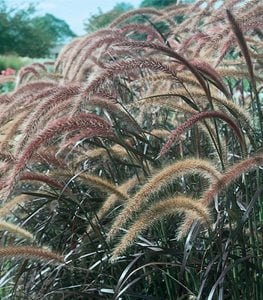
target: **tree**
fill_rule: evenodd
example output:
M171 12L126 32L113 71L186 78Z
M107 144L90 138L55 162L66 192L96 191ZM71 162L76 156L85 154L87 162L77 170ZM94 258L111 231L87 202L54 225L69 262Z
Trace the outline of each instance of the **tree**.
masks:
M168 6L173 4L177 4L178 2L177 0L143 0L140 5L140 7L151 7L160 8L164 8ZM193 0L182 0L184 1L179 1L182 3L191 3L195 1Z
M21 56L38 57L43 57L48 55L49 51L54 45L67 39L75 36L65 21L58 19L51 14L47 14L43 16L36 16L36 8L32 5L30 5L26 8L20 9L7 7L5 0L0 0L0 54L15 53Z
M140 5L140 7L150 7L163 8L167 6L172 4L176 4L177 2L177 0L143 0Z
M89 33L90 33L105 27L109 24L115 19L123 13L124 13L134 8L133 7L133 6L127 3L123 2L116 4L113 8L113 9L105 13L104 14L100 8L98 14L95 14L90 17L84 25L85 30Z
M39 17L35 17L32 21L34 27L39 30L43 30L49 37L51 37L58 42L61 42L65 40L65 38L74 36L74 34L71 30L68 24L63 20L57 18L51 14L46 14L45 16Z

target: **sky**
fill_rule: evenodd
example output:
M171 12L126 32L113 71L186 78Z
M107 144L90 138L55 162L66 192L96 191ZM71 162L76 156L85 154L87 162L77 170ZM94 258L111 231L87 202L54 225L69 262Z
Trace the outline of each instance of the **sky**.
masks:
M6 0L6 3L13 5L18 8L31 3L35 4L38 10L38 13L41 14L49 13L60 19L62 19L66 21L74 33L75 32L77 35L81 35L85 34L83 27L84 20L85 21L93 14L99 13L98 12L99 7L103 12L106 12L113 8L116 4L122 2L126 2L132 4L136 8L138 7L142 0Z

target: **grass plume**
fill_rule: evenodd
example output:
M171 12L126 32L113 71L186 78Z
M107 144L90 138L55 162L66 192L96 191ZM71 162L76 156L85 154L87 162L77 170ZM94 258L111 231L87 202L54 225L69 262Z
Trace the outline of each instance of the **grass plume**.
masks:
M15 236L19 236L30 240L33 240L34 238L32 234L26 230L9 222L3 221L5 220L0 220L0 230L5 230L15 235Z
M36 152L39 148L42 145L53 137L63 133L79 129L85 127L93 129L94 131L98 130L102 130L110 136L114 133L111 128L111 125L101 118L93 114L83 113L79 113L81 114L71 117L62 117L56 120L43 130L29 143L20 156L17 160L13 173L8 182L9 189L8 194L13 186L16 180L19 175L24 169L26 164L31 158L34 152Z
M261 153L262 154L257 154L249 158L243 160L238 163L235 164L223 173L221 178L213 183L207 191L205 192L202 200L202 204L208 206L210 205L212 201L216 194L218 194L222 189L227 187L243 174L252 170L255 168L263 165L263 154Z
M122 184L118 188L119 193L113 193L108 196L101 207L96 214L96 216L92 219L91 223L96 223L97 218L99 221L109 210L115 206L117 202L125 202L128 198L128 190L133 187L137 182L138 184L138 180L137 176L135 176L130 179ZM87 232L91 232L91 227L87 227ZM123 195L122 197L119 195Z
M229 117L224 114L224 113L216 111L204 111L194 115L191 117L180 126L175 129L171 134L167 141L163 146L160 152L158 157L160 157L164 155L169 151L172 146L180 137L182 133L183 133L197 122L198 122L206 118L219 118L227 122L234 131L236 134L240 142L242 148L243 147L244 149L244 139L241 131L235 122Z
M0 248L0 257L5 258L18 258L31 259L43 261L50 263L52 262L57 263L64 263L64 257L60 255L43 248L40 248L28 246L16 246L14 247L10 246L8 247L4 247Z
M0 209L0 217L6 216L7 215L11 213L11 210L15 208L20 204L24 203L28 201L32 201L33 197L29 195L21 194L15 197L11 200L10 200L6 203Z
M117 216L114 222L108 235L109 238L111 238L116 234L120 227L124 226L128 220L132 218L135 212L141 210L142 205L146 203L150 196L157 192L164 187L170 182L174 180L178 177L187 174L192 174L196 173L201 175L208 179L211 182L219 179L221 175L212 164L207 161L199 159L184 159L186 160L179 161L164 168L152 176L152 178L131 198L129 200L125 206L123 211Z
M212 183L209 188L205 191L203 196L200 202L204 207L209 207L213 203L214 199L222 190L227 188L231 184L243 174L263 165L263 154L258 154L251 157L243 160L235 164L227 170L222 174L221 178ZM194 220L191 216L185 218L185 220L182 224L178 231L178 239L180 239L187 234Z
M178 197L166 199L159 202L149 207L146 211L142 213L139 217L130 227L128 231L121 240L113 252L112 256L112 260L116 259L119 255L123 253L132 242L134 241L135 237L143 231L150 227L156 222L163 219L168 216L172 216L180 212L193 211L197 214L197 219L206 225L210 223L210 216L208 210L199 202L187 197L179 196Z

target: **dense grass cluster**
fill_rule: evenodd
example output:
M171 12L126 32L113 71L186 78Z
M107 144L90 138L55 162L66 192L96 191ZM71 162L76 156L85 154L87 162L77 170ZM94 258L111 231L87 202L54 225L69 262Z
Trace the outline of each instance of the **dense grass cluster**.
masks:
M187 4L174 5L159 11L147 8L131 11L118 18L108 28L74 40L64 48L54 63L35 63L20 70L15 79L16 87L14 92L0 95L0 159L1 189L0 228L2 232L0 294L1 299L247 299L262 299L262 256L263 242L262 229L263 155L262 78L262 5L260 1L241 1L229 0L221 2L210 0ZM0 82L6 82L6 78L0 77Z

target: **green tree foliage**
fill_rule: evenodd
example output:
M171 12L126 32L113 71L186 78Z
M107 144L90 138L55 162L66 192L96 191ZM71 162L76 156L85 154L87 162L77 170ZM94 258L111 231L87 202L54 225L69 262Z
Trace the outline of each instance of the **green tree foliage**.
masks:
M123 13L133 9L133 6L127 3L123 2L116 4L113 8L113 9L105 13L104 14L100 8L98 13L91 16L84 25L85 30L89 33L96 31L102 28L107 26L109 24L116 18Z
M175 0L143 0L140 5L142 7L150 7L163 8L167 6L173 4L175 4L179 1Z
M113 9L105 13L100 9L99 9L98 13L91 16L84 25L85 30L87 33L91 33L96 31L107 26L109 24L115 19L123 13L124 13L134 8L131 4L125 2L121 2L121 3L116 4ZM140 7L147 7L164 8L170 5L175 4L179 1L176 0L143 0L140 5ZM158 28L161 32L165 32L165 26L162 26L162 24L159 24ZM193 0L185 0L182 2L188 3L193 2ZM180 23L182 19L182 17L180 17L178 23ZM137 20L139 20L138 17Z
M145 7L152 7L157 9L161 9L165 8L170 5L177 4L179 3L179 1L175 0L143 0L140 5L140 7L144 8ZM156 24L156 29L160 32L164 34L164 35L167 34L167 28L162 22L158 24ZM178 24L182 22L184 18L184 16L182 15L177 15L174 19ZM182 0L184 1L180 1L180 3L184 3L187 4L192 3L195 1L193 0Z
M56 43L61 42L66 39L75 36L65 21L58 19L51 14L47 14L43 16L35 16L36 11L35 7L32 5L22 9L13 8L9 8L4 0L0 0L0 37L1 41L0 46L0 54L15 53L21 56L38 57L42 57L48 55L49 51Z

